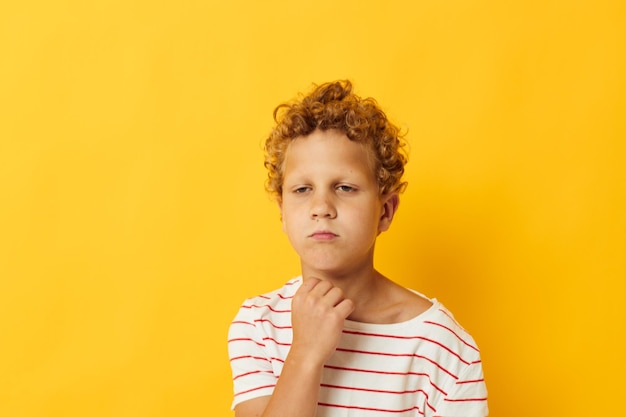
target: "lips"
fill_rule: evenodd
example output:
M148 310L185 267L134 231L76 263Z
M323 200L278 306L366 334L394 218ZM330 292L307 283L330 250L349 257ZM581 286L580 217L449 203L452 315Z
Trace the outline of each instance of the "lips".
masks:
M319 230L321 231L316 231L309 236L311 238L315 240L324 241L332 240L337 237L338 237L338 235L330 231L324 230Z

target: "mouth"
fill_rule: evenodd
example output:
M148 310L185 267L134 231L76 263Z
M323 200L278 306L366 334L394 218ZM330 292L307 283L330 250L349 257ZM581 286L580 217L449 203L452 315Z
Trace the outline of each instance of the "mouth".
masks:
M326 241L335 239L338 235L330 231L323 230L317 231L308 236L314 240L322 241Z

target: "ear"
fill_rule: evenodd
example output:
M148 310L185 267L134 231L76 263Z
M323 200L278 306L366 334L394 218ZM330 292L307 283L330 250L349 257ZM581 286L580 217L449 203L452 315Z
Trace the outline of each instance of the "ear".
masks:
M280 219L282 224L282 228L283 232L286 232L285 224L283 214L283 210L282 199L278 199L276 200L280 213Z
M379 220L378 231L380 233L388 230L392 222L394 216L398 208L399 204L399 195L396 191L385 195L381 198L382 204L382 211L381 216Z

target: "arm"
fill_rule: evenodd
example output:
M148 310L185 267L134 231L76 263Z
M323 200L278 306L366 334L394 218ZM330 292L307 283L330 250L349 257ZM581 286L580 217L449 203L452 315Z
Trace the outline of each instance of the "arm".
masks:
M344 320L355 309L352 301L344 298L342 291L329 282L313 278L307 278L292 299L292 312L293 342L280 376L272 395L249 400L237 405L235 412L237 417L314 417L316 414L320 382L324 364L335 350L342 332Z

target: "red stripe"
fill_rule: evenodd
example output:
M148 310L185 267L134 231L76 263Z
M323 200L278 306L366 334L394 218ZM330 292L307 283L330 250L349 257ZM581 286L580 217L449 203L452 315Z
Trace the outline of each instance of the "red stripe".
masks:
M242 324L254 326L254 323L249 322L245 321L241 321L237 320L235 321L233 321L232 324Z
M253 342L259 346L264 347L265 347L265 345L250 338L234 338L228 340L228 343L235 342L239 342L244 341L249 342Z
M447 396L447 393L433 382L428 374L420 372L400 372L382 371L353 368L333 366L329 365L325 365L324 367L330 369L345 371L361 372L366 373L370 373L384 375L395 375L404 376L408 375L419 376L428 378L430 385L440 392L445 396Z
M383 356L400 357L415 357L426 360L426 361L430 362L438 368L444 372L451 376L456 380L458 380L458 376L457 376L452 373L435 361L431 359L421 355L415 354L398 354L379 352L375 352L355 350L341 348L337 348L336 350L345 352L366 354Z
M253 388L245 391L239 392L234 394L235 397L240 395L258 390L266 388L275 387L276 384L268 384L270 385L266 385Z
M358 335L377 337L410 340L414 340L416 339L426 341L437 345L444 349L456 357L462 362L467 365L471 364L460 356L460 355L440 342L421 336L401 336L395 335L379 334L360 332L344 330L343 333Z
M291 343L282 342L278 342L278 341L270 337L265 337L261 340L265 341L269 341L268 340L273 342L278 345L283 346L291 346Z
M473 345L467 342L462 338L454 331L448 327L442 324L436 322L428 321L424 321L424 323L439 326L446 329L459 339L464 344L478 352L479 352L479 349Z
M445 398L444 401L451 402L476 402L487 401L487 397L483 397L485 398L475 398L455 399L451 399Z
M293 327L291 326L281 326L274 324L271 320L267 319L257 319L253 321L256 323L268 323L273 327L277 329L290 329Z
M238 375L233 378L233 381L239 378L253 374L264 373L274 374L270 371L266 370L255 370L257 371L253 371L245 373Z
M355 391L372 392L376 393L395 394L401 395L406 394L422 393L426 398L426 403L428 407L434 411L437 411L433 406L428 403L429 398L427 393L421 389L402 391L380 390L370 389L357 387L341 386L325 384L321 384L322 387L337 389L351 390Z
M244 355L240 356L234 357L230 359L231 362L236 360L245 359L249 359L262 360L267 362L271 362L267 358L263 357L248 355Z
M285 296L279 293L278 292L278 297L284 300L292 299L293 297L293 295L289 296Z
M244 355L240 356L234 357L230 359L231 362L237 360L244 359L248 359L263 360L263 361L271 363L273 361L284 363L284 360L280 358L272 357L269 358L250 355Z
M318 403L319 406L333 407L336 408L352 409L370 411L384 412L391 413L402 413L411 411L416 410L419 414L424 415L424 412L417 406L405 409L395 410L364 407L354 406L350 406L338 404Z
M462 384L475 383L484 382L484 377L483 379L469 380L461 381L457 381L456 383L457 385Z
M448 317L450 319L458 326L462 328L452 315L445 310L440 308L438 310Z
M267 308L272 311L278 313L290 313L291 311L291 309L286 310L282 310L274 309L272 306L268 305L259 305L253 304L251 305L243 305L242 308L250 309L257 308Z

